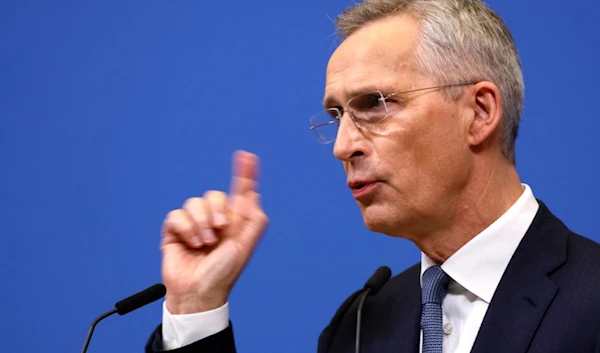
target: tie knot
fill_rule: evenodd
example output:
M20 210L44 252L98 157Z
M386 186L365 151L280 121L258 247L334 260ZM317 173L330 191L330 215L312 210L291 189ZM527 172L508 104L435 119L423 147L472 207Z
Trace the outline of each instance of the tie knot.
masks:
M450 279L448 275L442 270L440 266L434 266L429 268L424 272L422 280L423 284L422 295L422 304L432 303L441 304L447 292L447 287Z

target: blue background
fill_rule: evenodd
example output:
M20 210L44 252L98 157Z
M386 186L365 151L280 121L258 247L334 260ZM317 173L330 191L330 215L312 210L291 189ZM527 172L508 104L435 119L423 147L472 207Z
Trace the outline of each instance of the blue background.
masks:
M332 154L332 145L319 145L308 128L308 118L321 107L326 62L336 45L332 20L352 0L260 1L21 1L3 1L0 6L0 154L1 158L0 189L2 312L0 339L5 352L79 352L91 320L120 299L160 280L159 230L165 213L209 189L228 189L232 151L242 148L257 153L262 159L261 193L271 224L252 261L235 288L230 300L239 352L281 353L314 352L318 335L344 298L361 285L377 267L386 263L396 274L419 260L419 250L409 242L368 232L346 185L343 170ZM600 64L600 6L597 1L493 0L488 3L506 20L520 49L526 83L526 105L517 147L519 171L523 179L573 230L600 241L596 226L600 196L598 138ZM110 317L99 325L88 352L141 352L150 332L161 321L161 301L123 317Z

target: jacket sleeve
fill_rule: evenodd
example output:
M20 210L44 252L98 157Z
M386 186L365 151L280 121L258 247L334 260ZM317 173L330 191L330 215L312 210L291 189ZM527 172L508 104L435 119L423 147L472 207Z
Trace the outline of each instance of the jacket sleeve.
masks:
M165 352L170 353L236 353L235 343L232 324L231 321L229 327L222 331L192 344L178 349L165 351L163 347L162 334L162 325L159 325L153 332L146 344L145 353L161 353ZM335 353L330 351L330 348L336 335L339 325L349 312L356 309L352 307L361 291L358 290L346 299L338 309L328 325L322 332L319 337L317 349L319 353Z
M186 346L173 350L164 350L162 336L162 325L159 325L153 332L147 342L145 348L145 353L160 353L164 352L173 353L236 353L235 342L231 321L229 327L222 331Z

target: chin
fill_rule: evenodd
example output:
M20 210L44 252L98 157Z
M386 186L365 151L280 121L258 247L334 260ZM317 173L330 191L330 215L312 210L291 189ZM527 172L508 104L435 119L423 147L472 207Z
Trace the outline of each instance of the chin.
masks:
M380 233L392 236L396 236L399 232L398 223L398 217L393 215L389 210L382 209L379 207L370 206L364 209L361 209L365 226L372 232Z

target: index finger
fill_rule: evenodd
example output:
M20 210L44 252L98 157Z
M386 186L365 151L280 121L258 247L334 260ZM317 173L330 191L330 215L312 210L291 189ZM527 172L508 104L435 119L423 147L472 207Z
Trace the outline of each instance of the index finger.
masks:
M233 170L230 189L230 196L242 195L248 191L258 191L259 163L259 158L254 154L243 151L235 151L233 158Z

